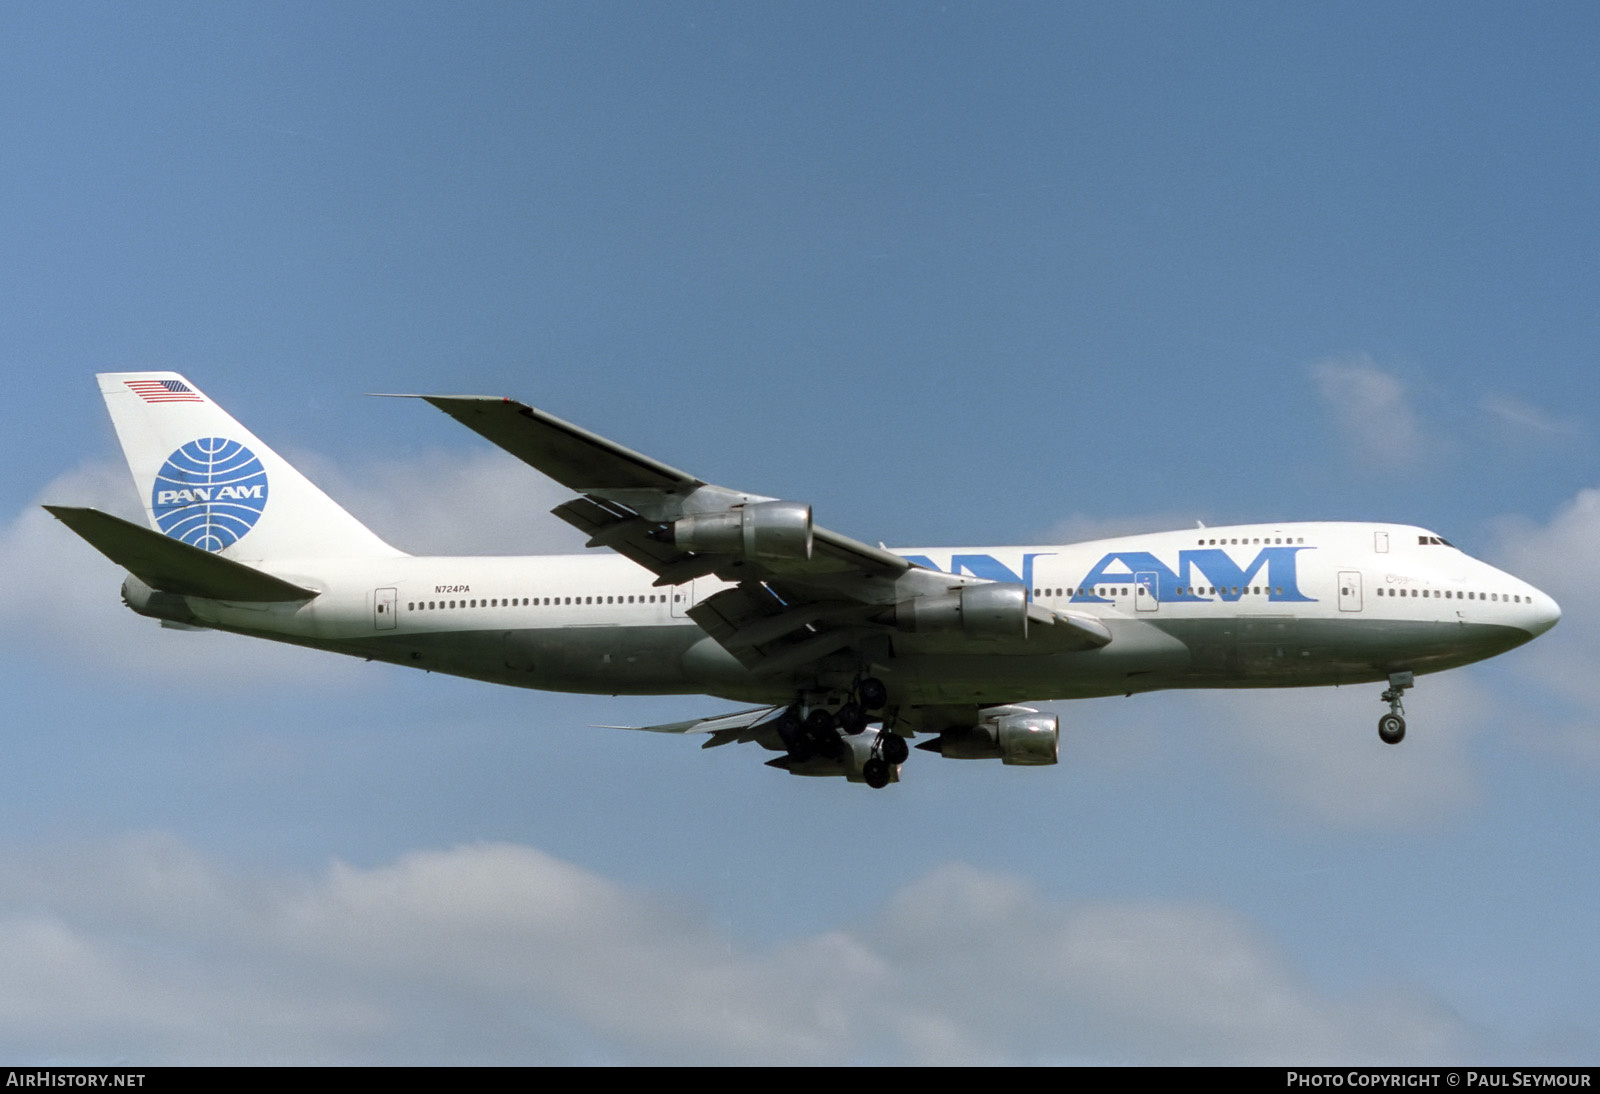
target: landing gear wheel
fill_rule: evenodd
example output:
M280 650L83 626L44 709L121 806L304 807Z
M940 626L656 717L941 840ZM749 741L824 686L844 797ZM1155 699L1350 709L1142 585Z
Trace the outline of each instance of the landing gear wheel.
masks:
M882 681L875 678L869 677L862 680L857 689L861 706L866 710L879 710L887 703L887 690Z
M881 754L884 761L891 765L897 765L905 762L909 755L909 747L904 738L897 734L884 730L879 736Z
M801 723L795 711L791 708L774 721L774 727L782 741L790 757L797 762L803 762L811 757L815 751L810 737Z
M891 771L890 765L884 759L872 758L864 762L862 769L863 780L872 788L879 789L886 787L890 781Z
M1389 679L1390 687L1382 693L1381 699L1389 705L1389 713L1380 719L1378 728L1380 739L1385 743L1392 745L1400 743L1405 734L1406 725L1403 715L1403 692L1414 686L1414 673L1408 669L1390 673Z
M838 759L843 755L847 747L836 731L836 719L832 713L821 707L810 711L805 721L806 734L816 752L830 759Z
M829 711L823 708L815 708L806 716L805 727L813 736L832 731L835 727L836 721L834 715Z
M867 723L865 712L856 703L848 702L841 707L837 713L837 721L842 732L848 735L857 735L866 727Z

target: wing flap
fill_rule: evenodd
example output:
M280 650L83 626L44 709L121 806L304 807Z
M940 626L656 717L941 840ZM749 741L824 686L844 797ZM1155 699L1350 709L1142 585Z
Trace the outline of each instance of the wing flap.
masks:
M307 589L261 571L92 508L45 505L45 509L116 564L122 566L152 588L176 594L242 602L271 602L306 601L319 595L316 590Z
M589 535L588 547L606 546L660 577L656 586L676 584L711 573L716 564L700 565L704 557L693 555L652 536L650 532L658 526L621 505L598 497L586 496L563 504L552 510L552 514ZM677 576L687 566L687 576Z
M1086 650L1104 647L1112 641L1112 633L1100 619L1081 613L1049 609L1032 603L1029 607L1030 620L1050 628L1044 632L1034 631L1029 633L1040 633L1057 648Z
M692 719L678 722L646 726L601 726L596 728L619 729L663 733L676 733L737 734L747 730L775 714L782 708L769 706L754 709Z

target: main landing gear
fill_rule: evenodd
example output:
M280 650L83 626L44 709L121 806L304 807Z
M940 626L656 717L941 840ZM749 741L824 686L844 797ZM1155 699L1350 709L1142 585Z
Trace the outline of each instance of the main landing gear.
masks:
M817 756L841 762L852 750L852 745L843 738L860 735L874 719L872 714L887 704L887 689L881 680L868 676L856 683L846 701L835 710L821 705L809 705L804 693L773 723L792 761L800 764ZM878 732L861 767L861 777L873 788L883 788L891 780L893 768L907 759L910 750L903 738L884 729Z
M897 734L885 730L880 731L872 749L872 755L862 764L862 776L869 786L879 790L888 785L894 767L904 762L909 756L909 747L904 738Z
M1405 736L1406 725L1403 713L1402 695L1404 691L1414 686L1414 674L1409 671L1391 673L1389 679L1390 687L1382 693L1381 699L1389 703L1390 712L1379 719L1378 730L1380 738L1384 743L1392 745L1400 743Z

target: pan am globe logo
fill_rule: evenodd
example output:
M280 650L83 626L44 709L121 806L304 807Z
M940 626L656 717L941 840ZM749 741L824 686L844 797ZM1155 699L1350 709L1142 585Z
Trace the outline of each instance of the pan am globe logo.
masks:
M221 551L239 540L257 523L265 507L268 493L267 475L259 458L241 443L217 436L190 441L173 452L157 474L152 493L152 506L158 528L167 535L210 552Z

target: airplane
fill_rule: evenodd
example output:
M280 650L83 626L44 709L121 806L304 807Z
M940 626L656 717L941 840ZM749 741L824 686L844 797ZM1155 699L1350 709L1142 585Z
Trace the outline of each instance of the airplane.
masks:
M1035 767L1059 762L1059 717L1027 703L1192 688L1266 688L1385 683L1379 738L1395 745L1406 735L1402 697L1419 676L1497 656L1551 629L1561 616L1553 598L1419 527L1382 523L1316 522L1203 527L1064 545L890 550L815 525L811 505L717 486L508 397L416 396L575 493L553 513L586 534L593 553L575 556L415 557L385 543L179 373L101 373L99 385L144 507L149 528L88 507L44 507L127 573L121 593L128 608L172 628L209 628L507 685L592 694L706 694L757 707L641 729L706 735L702 748L746 741L780 754L767 763L796 775L837 776L879 788L898 780L912 742L939 756Z

